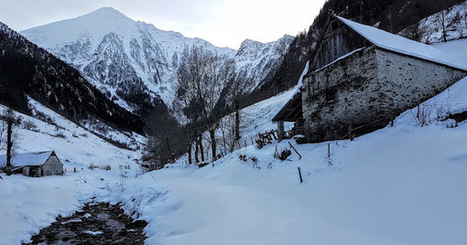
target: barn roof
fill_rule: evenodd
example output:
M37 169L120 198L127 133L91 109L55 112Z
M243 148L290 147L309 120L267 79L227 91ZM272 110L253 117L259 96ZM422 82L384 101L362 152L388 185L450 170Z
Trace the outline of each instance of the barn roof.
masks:
M11 162L11 163L13 167L27 166L38 166L44 164L46 161L51 155L55 151L42 151L40 152L21 153L14 156L12 157ZM0 166L2 167L6 166L6 155L0 155Z
M430 61L463 70L467 70L467 66L459 63L452 59L452 57L440 50L434 47L399 36L373 27L365 25L337 16L335 16L336 18L376 46L383 49L410 56Z
M297 120L298 118L302 117L302 96L301 92L297 92L293 96L282 108L274 117L272 120L274 122L280 121L293 122Z

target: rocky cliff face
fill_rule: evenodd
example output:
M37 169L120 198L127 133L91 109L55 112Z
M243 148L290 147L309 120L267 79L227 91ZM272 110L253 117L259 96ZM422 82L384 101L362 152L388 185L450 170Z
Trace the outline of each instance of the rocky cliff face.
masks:
M174 86L176 79L176 72L180 63L193 46L202 47L219 55L234 58L237 62L237 70L239 75L245 82L244 91L248 92L252 90L270 73L279 66L282 55L293 38L287 35L276 42L264 44L253 41L245 41L239 51L226 48L218 48L206 41L196 38L187 38L179 33L160 30L152 25L130 19L113 8L103 8L89 14L74 19L66 20L26 30L21 33L36 44L46 49L75 67L105 94L115 102L131 111L143 114L162 101L170 108L175 98Z

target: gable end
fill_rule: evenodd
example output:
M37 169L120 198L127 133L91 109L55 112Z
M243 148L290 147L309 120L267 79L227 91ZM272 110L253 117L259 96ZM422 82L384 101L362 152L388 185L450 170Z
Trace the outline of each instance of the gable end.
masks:
M321 68L331 63L335 60L357 49L368 46L371 46L372 44L352 29L350 28L337 18L331 15L318 42L316 50L312 56L311 61L311 72Z

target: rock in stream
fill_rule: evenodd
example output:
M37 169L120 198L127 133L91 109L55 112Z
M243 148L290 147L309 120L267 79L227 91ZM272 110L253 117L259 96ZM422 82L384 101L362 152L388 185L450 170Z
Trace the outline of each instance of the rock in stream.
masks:
M64 218L60 216L48 227L44 228L37 234L31 238L32 242L22 244L144 244L145 237L143 230L147 223L143 220L133 220L130 216L126 215L119 205L112 205L108 203L103 203L91 202L85 204L83 208L69 217Z

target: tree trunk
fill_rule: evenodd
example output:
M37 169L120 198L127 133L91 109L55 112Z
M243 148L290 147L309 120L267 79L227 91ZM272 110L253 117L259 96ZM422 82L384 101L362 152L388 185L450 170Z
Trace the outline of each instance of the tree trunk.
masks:
M195 141L195 163L198 164L199 162L198 153L199 155L199 143L197 139Z
M209 132L211 140L212 159L212 161L215 161L217 158L216 147L217 147L215 135L215 129L210 129Z
M443 32L442 30L443 37L443 41L446 42L447 42L447 33L445 20L446 18L446 14L445 10L443 10L441 11L442 17L442 26Z
M192 163L192 145L191 142L188 148L188 162L190 166Z
M7 175L11 175L11 167L12 169L11 162L11 158L12 140L12 127L13 121L12 119L8 119L7 124L8 122L7 131L7 153L6 170L5 168L6 172Z
M202 136L199 136L199 140L198 138L199 144L201 157L201 161L204 162L205 160L204 152L204 148L202 142Z

